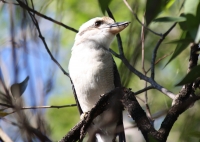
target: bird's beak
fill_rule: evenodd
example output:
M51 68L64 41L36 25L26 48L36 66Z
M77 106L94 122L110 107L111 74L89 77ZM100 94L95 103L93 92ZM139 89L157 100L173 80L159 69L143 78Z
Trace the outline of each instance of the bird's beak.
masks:
M127 27L128 26L130 22L116 22L118 23L111 24L110 27L109 31L113 34L117 34Z

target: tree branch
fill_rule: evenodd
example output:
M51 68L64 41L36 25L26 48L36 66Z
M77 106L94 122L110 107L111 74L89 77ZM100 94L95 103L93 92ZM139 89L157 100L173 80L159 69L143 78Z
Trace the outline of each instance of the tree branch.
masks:
M174 104L169 110L164 120L163 121L159 130L159 134L160 132L162 136L165 141L166 141L170 131L171 131L171 129L174 124L180 115L185 111L198 100L200 99L200 96L192 96L187 99L183 100L180 98L177 99L177 103Z
M156 35L162 37L163 35L155 32L144 25L139 19L137 15L132 9L126 0L123 0L123 1L128 8L134 16L139 23L146 29Z
M109 100L113 100L112 99L113 96L117 97L116 96L120 98L120 95L122 95L122 88L115 88L115 89L111 91L108 93L104 94L93 108L85 115L83 120L82 120L74 127L68 132L68 134L63 137L59 142L74 142L78 140L82 141L81 140L85 137L86 132L88 128L92 122L94 118L95 118L99 115L104 111L105 111L109 104ZM118 103L117 101L116 103Z
M116 88L110 92L103 95L97 103L91 110L86 116L85 114L84 120L80 121L75 127L70 130L67 135L63 137L63 139L59 141L62 142L74 142L78 140L82 141L84 137L88 128L92 122L94 118L100 114L104 111L105 111L109 104L109 100L112 100L112 95L116 96L116 95L120 96L122 95L121 101L124 107L124 109L125 107L132 118L136 122L138 127L141 131L146 141L149 141L149 137L150 137L157 141L161 142L165 142L173 125L176 121L179 116L180 115L199 99L200 99L200 96L192 96L189 98L185 100L180 100L179 103L174 104L169 110L164 120L163 121L159 131L157 131L147 117L145 112L139 104L136 98L134 93L129 90L131 89L121 88Z
M78 33L78 30L75 29L62 23L62 22L57 21L41 13L31 8L23 2L20 0L15 0L17 1L19 6L20 6L26 10L33 13L34 14L35 14L41 17L54 23L63 27L76 33ZM0 0L3 2L6 2L4 1Z
M32 21L34 24L38 32L39 36L42 41L44 45L46 50L50 56L51 58L61 70L63 73L69 77L69 73L67 73L59 63L54 57L49 49L44 37L43 37L38 23L36 17L35 19L35 15L30 12L31 10L28 8L27 8L28 6L19 0L16 0L18 3L22 5L22 7L26 7L27 9L26 9L28 12L32 20Z
M144 75L133 67L126 58L124 54L123 49L122 41L120 35L121 34L117 34L116 38L117 36L117 38L119 53L119 57L121 60L126 66L129 70L135 74L141 79L146 81L151 84L154 88L158 90L172 99L176 98L175 97L175 94L174 94L162 86L158 84L154 81L155 80ZM113 19L114 19L114 17L112 13L109 9L108 7L107 11L108 15ZM172 27L163 35L165 36L171 31ZM154 62L155 64L155 61Z
M151 77L154 81L155 69L155 64L157 53L157 51L160 45L165 38L174 27L175 27L176 23L172 25L169 29L169 30L166 31L162 36L156 45L153 51L151 63Z
M137 95L142 93L151 89L155 89L154 88L153 86L147 86L149 87L145 87L145 88L138 91L133 94L136 95Z

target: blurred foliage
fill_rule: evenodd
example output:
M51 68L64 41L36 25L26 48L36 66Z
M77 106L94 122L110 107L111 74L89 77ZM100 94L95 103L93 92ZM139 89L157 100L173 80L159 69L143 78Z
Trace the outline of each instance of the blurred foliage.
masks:
M30 76L28 87L23 96L25 100L25 105L58 105L71 104L75 103L73 97L69 80L50 59L44 48L44 46L38 37L38 34L28 14L18 6L11 5L0 2L0 24L1 30L0 37L0 65L7 87L24 79L27 75ZM155 81L176 94L180 91L181 87L174 86L186 75L188 66L189 54L189 50L188 46L190 42L194 42L199 43L200 32L199 28L200 18L200 0L141 0L129 0L128 2L134 11L142 22L146 20L146 24L149 28L158 33L163 33L167 31L174 22L179 22L161 45L158 51L157 58L158 59L168 54L168 56L156 64L155 73ZM60 1L52 0L34 0L34 9L45 15L74 28L78 30L81 24L94 17L102 16L108 3L116 21L130 21L131 23L128 28L124 30L121 34L125 55L131 64L138 70L142 72L141 49L142 45L141 38L141 33L142 27L131 13L122 0L108 1L99 0L89 1L74 1L64 0ZM74 41L75 33L36 15L43 35L50 49L55 57L63 67L67 70L71 49ZM184 142L189 141L198 142L199 138L200 126L198 110L200 104L199 102L182 114L173 127L169 136L168 141ZM79 120L78 108L74 107L72 108L50 109L43 111L51 133L49 137L56 141L62 138ZM123 85L128 88L132 88L133 91L137 91L145 87L145 82L141 80L129 71L119 59L115 58L122 81ZM167 109L171 106L171 99L156 90L150 90L148 93L148 102L153 115ZM145 29L144 34L145 37L144 46L145 51L144 58L145 71L151 67L152 52L160 38ZM15 44L17 48L18 73L13 65L12 55L11 32L11 25L10 18L13 13ZM118 52L116 39L111 46L112 49ZM145 104L140 100L141 105L145 110ZM144 93L137 96L144 99ZM157 123L155 127L158 128L162 120ZM31 1L28 0L29 6L31 6ZM22 51L26 44L27 48ZM10 128L5 127L8 132ZM9 0L12 3L17 1ZM33 111L32 115L37 115ZM11 133L9 137L14 137ZM148 76L151 74L148 71ZM0 85L0 92L2 88Z
M48 123L48 124L52 124L50 126L50 131L51 129L52 133L51 137L53 141L57 141L61 139L66 133L78 123L80 119L79 114L76 107L68 107L70 108L52 109L48 109L46 113L46 119ZM62 105L68 104L72 104L75 102L74 98L70 97L68 97L59 95L55 98L56 97L50 97L49 102L52 105L59 105L57 106L64 104Z
M178 86L182 85L193 82L197 79L195 78L198 78L200 75L200 65L198 65L194 67L183 79L184 80L182 80L177 84L175 85L180 85Z

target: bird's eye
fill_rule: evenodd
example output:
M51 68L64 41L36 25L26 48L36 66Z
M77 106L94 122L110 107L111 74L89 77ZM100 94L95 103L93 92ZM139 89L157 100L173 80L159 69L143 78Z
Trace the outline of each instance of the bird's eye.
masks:
M102 23L102 21L96 21L95 23L95 27L99 27Z

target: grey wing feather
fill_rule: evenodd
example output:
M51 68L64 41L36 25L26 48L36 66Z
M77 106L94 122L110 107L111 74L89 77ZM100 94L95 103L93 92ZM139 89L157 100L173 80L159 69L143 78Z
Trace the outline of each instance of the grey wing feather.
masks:
M121 86L121 81L117 67L115 62L113 58L113 65L114 79L114 83L115 87L121 87L122 85Z
M71 83L73 92L77 106L80 114L80 116L83 112L79 103L76 92L74 85L71 79L70 77L70 79Z
M122 86L121 81L117 67L115 62L113 58L113 62L114 66L113 64L114 78L114 83L115 87L121 87ZM125 133L124 133L123 119L123 114L121 113L120 119L117 125L120 126L122 126L123 130L123 131L122 131L118 133L119 137L119 142L126 142Z

